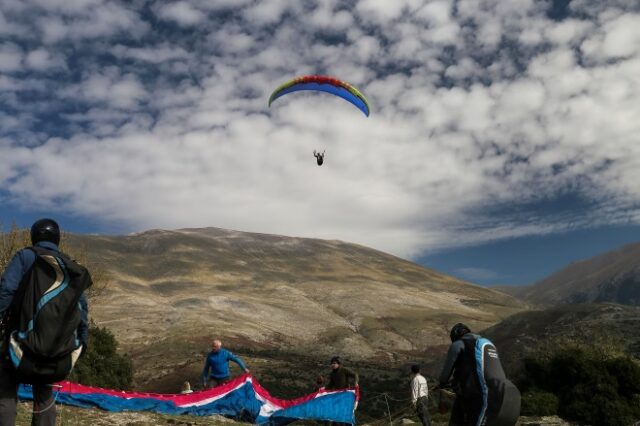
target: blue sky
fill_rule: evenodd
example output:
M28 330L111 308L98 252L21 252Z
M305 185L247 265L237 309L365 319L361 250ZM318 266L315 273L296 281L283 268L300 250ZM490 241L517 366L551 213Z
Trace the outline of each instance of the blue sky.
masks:
M206 0L155 1L55 0L4 0L0 5L0 221L26 226L39 216L54 216L70 231L115 234L151 229L214 226L228 229L350 241L373 247L482 284L520 284L534 281L577 258L588 257L637 239L640 222L640 5L637 1L437 0L358 1ZM270 91L290 78L302 74L327 74L346 79L367 96L372 110L368 118L350 104L325 94L294 93L266 107ZM325 165L317 168L312 150L326 149Z
M543 279L573 262L593 257L608 251L617 249L627 244L640 242L640 225L620 225L590 228L539 236L531 236L508 239L462 248L454 248L418 258L418 262L435 269L482 285L516 285L531 284Z

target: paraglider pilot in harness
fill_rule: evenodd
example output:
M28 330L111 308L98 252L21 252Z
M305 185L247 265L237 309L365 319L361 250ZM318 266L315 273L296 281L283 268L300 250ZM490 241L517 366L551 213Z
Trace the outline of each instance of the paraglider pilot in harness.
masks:
M314 150L313 152L315 157L316 157L318 167L319 165L320 167L323 163L325 153L324 149L322 153L317 152Z
M450 335L452 343L448 351L447 358L439 378L439 388L446 388L452 376L456 398L453 406L449 426L469 426L473 425L494 426L515 426L520 412L520 392L506 377L500 362L497 350L491 341L477 334L471 332L466 325L459 323L452 328Z
M56 424L56 410L52 384L65 379L86 347L88 336L88 307L84 291L92 284L89 272L59 250L60 232L58 224L53 219L42 219L35 222L31 229L31 239L33 246L18 251L7 266L0 280L0 314L3 328L2 351L0 355L0 426L15 426L18 383L32 383L33 399L32 426L52 426Z

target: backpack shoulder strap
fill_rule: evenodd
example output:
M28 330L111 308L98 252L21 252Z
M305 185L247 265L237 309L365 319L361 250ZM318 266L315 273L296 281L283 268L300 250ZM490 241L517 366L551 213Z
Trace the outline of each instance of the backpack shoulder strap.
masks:
M86 267L70 257L66 254L62 252L57 252L56 256L62 259L63 262L68 273L70 274L72 281L76 282L75 287L85 290L92 286L93 283L91 277L90 273Z
M18 313L22 304L25 292L27 287L31 283L30 279L34 269L38 263L39 258L44 255L50 255L57 256L58 253L52 250L40 247L34 245L23 249L24 250L32 250L35 254L35 258L33 263L28 270L26 270L17 288L12 301L12 305L14 313Z
M12 306L16 307L20 305L25 289L28 280L26 279L29 275L31 271L35 264L35 260L32 265L24 273L13 297L12 302ZM37 257L40 256L40 252L41 248L33 246L27 247L22 250L30 250L34 252L37 260Z
M4 333L4 340L8 339L10 333L17 328L19 318L23 302L25 292L30 283L30 276L39 256L42 254L44 249L34 246L22 248L23 251L29 250L34 252L36 257L33 263L24 273L15 291L10 305L5 313L5 318L3 319ZM8 347L5 341L5 349Z
M37 246L31 246L24 249L31 250L38 256L40 256L48 254L56 254L58 253L52 250Z

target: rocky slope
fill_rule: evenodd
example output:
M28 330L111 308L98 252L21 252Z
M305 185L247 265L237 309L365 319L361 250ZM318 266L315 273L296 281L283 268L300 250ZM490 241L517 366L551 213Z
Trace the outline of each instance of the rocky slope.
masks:
M606 303L601 305L593 303L557 306L545 309L521 312L481 332L495 343L505 368L513 372L522 358L530 352L535 351L561 339L578 341L593 345L602 344L620 347L627 353L640 356L640 307Z
M553 305L592 302L610 302L628 305L640 306L640 243L628 245L592 258L573 263L532 286L514 287L508 290L510 294L514 295L532 304L547 305Z
M522 305L510 296L462 281L373 249L343 242L248 233L209 228L172 231L157 230L129 236L70 235L69 245L85 249L92 262L107 271L110 277L107 287L92 304L91 315L98 324L108 326L139 365L165 363L168 368L194 358L200 361L212 338L221 337L231 346L318 354L341 354L352 358L389 360L401 354L424 353L425 349L447 345L449 326L459 321L467 322L476 329L485 328L522 309Z

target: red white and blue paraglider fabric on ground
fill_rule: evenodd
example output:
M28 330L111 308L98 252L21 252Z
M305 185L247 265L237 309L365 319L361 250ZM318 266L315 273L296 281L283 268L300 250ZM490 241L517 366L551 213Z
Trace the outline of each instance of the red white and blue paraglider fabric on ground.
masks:
M330 421L355 424L354 413L359 396L358 388L335 391L320 391L292 400L283 400L272 397L250 374L239 377L221 386L212 389L186 394L157 394L112 390L86 386L69 382L61 382L54 392L57 403L84 408L99 408L111 412L130 411L149 411L158 413L179 415L184 414L198 416L221 415L261 425L270 425L281 426L297 420ZM22 399L32 399L31 386L20 385L19 396Z

